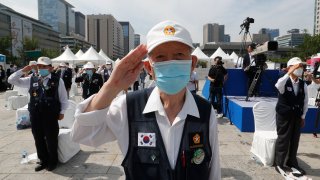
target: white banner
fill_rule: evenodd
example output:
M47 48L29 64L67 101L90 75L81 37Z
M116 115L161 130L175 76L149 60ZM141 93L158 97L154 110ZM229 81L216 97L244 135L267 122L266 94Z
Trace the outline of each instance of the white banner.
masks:
M13 56L20 56L18 52L18 50L22 48L22 20L19 18L11 16L11 27L12 45L12 50Z

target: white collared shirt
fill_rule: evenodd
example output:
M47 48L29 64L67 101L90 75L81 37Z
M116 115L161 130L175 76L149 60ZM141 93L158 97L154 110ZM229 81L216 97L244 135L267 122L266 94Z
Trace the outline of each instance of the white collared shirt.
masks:
M20 87L25 88L29 88L30 90L30 83L31 77L32 76L20 78L23 74L22 69L17 71L16 72L9 76L8 81L11 84ZM67 94L63 80L60 77L59 79L58 93L59 95L59 101L61 104L61 109L60 114L64 114L66 110L68 107L68 99ZM43 78L43 84L45 85L47 84L49 79L51 79L51 72L49 75Z
M289 77L292 83L294 93L297 97L299 86L299 80L295 81L288 75L288 73L283 76L284 77L279 78L275 86L278 90L280 94L283 94L285 91L285 85ZM307 86L304 82L304 90L305 96L304 100L303 113L301 117L302 119L306 119L305 118L308 108L308 93Z
M90 112L83 113L92 99L94 95L93 95L78 105L75 115L75 121L72 128L71 136L74 141L83 144L96 147L110 141L118 140L118 143L123 155L125 156L127 152L129 143L129 136L127 111L126 96L123 95L115 99L110 106L104 109ZM186 96L184 105L171 125L160 99L159 89L155 87L151 94L143 111L143 113L155 112L156 118L168 157L172 169L174 169L178 155L182 133L183 131L185 120L188 114L199 118L199 112L195 101L190 91L186 90ZM221 175L219 155L219 150L217 124L216 116L212 108L211 113L209 126L209 138L212 151L212 155L210 177L209 179L221 179Z

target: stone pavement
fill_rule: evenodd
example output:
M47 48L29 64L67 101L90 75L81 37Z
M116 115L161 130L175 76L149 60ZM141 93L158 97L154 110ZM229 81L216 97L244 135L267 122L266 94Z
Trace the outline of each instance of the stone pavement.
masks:
M120 151L116 142L108 143L96 148L89 147L81 145L81 151L73 157L70 161L65 164L60 164L57 169L52 172L45 171L35 172L34 170L35 164L30 164L20 165L21 153L24 149L30 154L35 153L35 148L33 138L30 129L22 130L16 130L15 122L15 111L10 111L5 109L4 93L0 93L0 179L11 180L24 180L28 179L32 180L71 179L125 179L123 170L121 166L122 156ZM253 133L241 133L235 126L229 125L228 119L220 118L218 122L220 152L222 179L236 179L251 180L262 179L271 180L284 179L278 174L277 174L273 167L264 167L251 159L250 150ZM311 134L302 134L298 154L299 163L307 172L308 176L315 180L320 178L320 139L313 138Z

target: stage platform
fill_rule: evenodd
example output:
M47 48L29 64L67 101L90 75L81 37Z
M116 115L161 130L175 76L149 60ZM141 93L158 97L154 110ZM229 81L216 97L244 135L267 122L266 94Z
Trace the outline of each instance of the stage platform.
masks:
M253 97L249 98L249 101L245 101L246 96L225 96L224 99L224 106L223 108L225 116L230 119L237 128L242 132L254 132L254 120L252 108L253 107L255 103L262 101L266 101L271 103L274 104L274 108L276 106L277 98L267 97ZM320 133L320 127L316 130L314 126L316 117L317 109L315 106L310 106L309 104L307 115L306 114L305 127L301 129L303 133L311 133L315 132Z

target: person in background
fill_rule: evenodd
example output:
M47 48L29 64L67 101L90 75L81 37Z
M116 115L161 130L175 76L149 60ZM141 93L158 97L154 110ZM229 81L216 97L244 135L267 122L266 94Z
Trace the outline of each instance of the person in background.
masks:
M59 129L58 120L62 120L64 118L64 114L68 106L67 93L62 80L53 73L50 73L53 69L51 61L48 57L40 57L37 62L39 76L30 76L21 78L22 74L30 72L33 68L32 65L25 66L24 68L15 72L8 79L9 83L19 87L29 88L30 100L28 106L30 117L32 132L35 142L38 158L40 159L40 163L35 167L35 171L40 171L44 169L51 171L57 167L58 159L58 139Z
M195 70L194 69L191 73L189 82L188 83L187 87L190 91L192 93L196 94L199 89L198 86L199 86L198 82L198 78L197 74Z
M16 71L15 70L13 63L12 65L11 63L8 69L7 68L6 74L7 78ZM12 90L13 89L13 85L8 82L7 86L8 88L8 89Z
M140 85L141 83L143 90L145 87L145 81L147 74L146 70L143 68L140 73L139 78L140 76Z
M305 118L308 108L308 94L307 87L304 81L300 79L303 74L302 62L300 58L296 57L290 59L287 63L287 73L283 77L279 79L275 85L279 92L278 97L278 101L276 107L276 117L277 135L278 135L275 146L275 167L276 171L282 174L286 171L285 166L291 169L294 175L298 176L302 176L306 173L299 165L297 159L297 152L301 133L300 129L304 127L305 123Z
M4 69L2 65L0 65L0 92L6 91L7 87L6 82L6 74Z
M147 35L147 46L143 45L139 46L121 60L115 68L108 81L96 95L90 97L79 105L75 115L75 120L71 135L73 141L92 146L98 146L107 142L117 140L124 157L122 164L126 175L126 179L143 180L152 180L156 179L167 180L182 180L186 179L209 180L217 180L221 179L217 125L215 114L209 102L197 95L191 93L186 87L190 79L190 75L197 63L197 57L191 55L193 49L192 40L189 32L184 27L173 21L164 21L154 26ZM132 84L139 75L143 66L155 78L156 88L137 91L116 98L118 94ZM142 61L147 54L148 61Z
M99 75L100 73L103 78L103 81L104 83L107 82L111 74L113 69L112 68L112 62L108 61L107 61L106 65L102 65L98 70L97 72Z
M94 65L90 62L89 62L83 66L83 68L78 74L75 80L76 83L82 82L82 88L83 92L82 97L85 99L98 92L102 86L103 84L103 80L101 75L96 73L95 70Z
M224 83L227 79L227 71L223 66L222 57L218 56L214 58L215 64L215 65L211 67L210 71L209 69L208 79L210 82L210 92L209 99L212 105L217 111L218 117L222 117L223 116L222 111L222 103L223 87Z
M62 62L63 63L60 63L58 68L55 73L56 73L57 76L61 78L64 82L65 86L68 96L69 99L69 93L71 88L72 82L72 71L66 64Z

